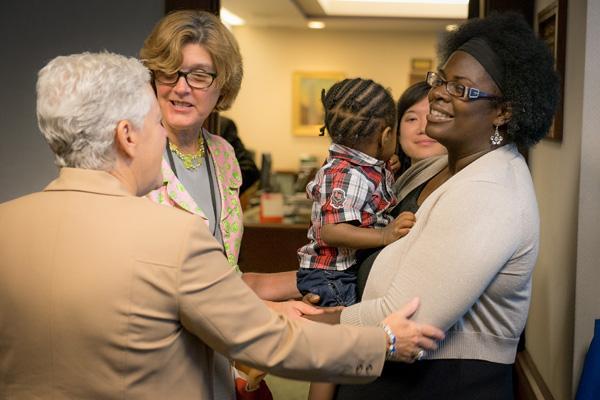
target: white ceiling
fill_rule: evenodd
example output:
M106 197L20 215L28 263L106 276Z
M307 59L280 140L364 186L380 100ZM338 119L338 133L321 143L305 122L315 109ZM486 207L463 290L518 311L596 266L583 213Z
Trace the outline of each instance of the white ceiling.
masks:
M384 17L389 16L415 18L466 18L468 13L468 0L361 0L317 0L318 5L327 15L360 16L367 16ZM303 0L297 4L304 4Z
M306 25L309 20L317 19L326 23L326 29L345 30L385 30L423 32L428 31L443 31L448 24L460 23L463 18L409 18L387 17L376 17L364 15L342 16L323 16L323 12L315 0L221 0L222 6L245 20L248 26L263 27L281 27L307 29Z

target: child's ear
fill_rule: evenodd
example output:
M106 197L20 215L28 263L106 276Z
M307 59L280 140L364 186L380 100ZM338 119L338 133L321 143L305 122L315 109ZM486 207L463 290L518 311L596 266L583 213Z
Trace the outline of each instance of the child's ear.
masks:
M381 135L381 146L384 147L390 143L394 138L395 133L393 129L389 126L384 129L384 130Z

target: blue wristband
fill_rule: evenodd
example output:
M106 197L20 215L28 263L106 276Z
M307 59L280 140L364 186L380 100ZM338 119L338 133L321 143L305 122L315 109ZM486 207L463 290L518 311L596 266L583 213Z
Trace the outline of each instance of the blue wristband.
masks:
M382 322L382 326L384 331L387 335L388 337L388 341L389 345L386 352L386 358L388 359L392 359L396 351L395 345L396 343L396 337L391 329L387 324Z

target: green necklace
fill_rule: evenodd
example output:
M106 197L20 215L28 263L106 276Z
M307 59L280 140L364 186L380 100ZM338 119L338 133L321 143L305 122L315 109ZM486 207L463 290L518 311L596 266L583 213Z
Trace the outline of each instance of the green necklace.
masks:
M205 152L204 147L204 141L203 136L204 135L200 134L198 140L198 149L195 153L191 154L185 154L181 152L173 142L169 141L169 147L171 151L177 155L177 156L182 162L184 166L187 170L194 170L202 165L203 160Z

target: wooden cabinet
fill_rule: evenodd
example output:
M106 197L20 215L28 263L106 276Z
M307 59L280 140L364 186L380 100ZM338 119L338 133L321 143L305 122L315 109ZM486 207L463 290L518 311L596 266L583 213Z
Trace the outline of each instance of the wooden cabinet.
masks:
M239 260L239 266L243 272L277 272L293 270L297 270L298 266L297 250L302 246L308 242L307 235L308 225L300 224L273 224L245 223L244 231Z

